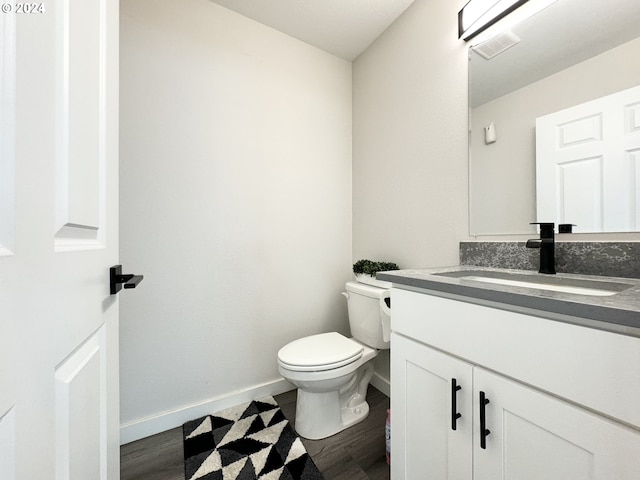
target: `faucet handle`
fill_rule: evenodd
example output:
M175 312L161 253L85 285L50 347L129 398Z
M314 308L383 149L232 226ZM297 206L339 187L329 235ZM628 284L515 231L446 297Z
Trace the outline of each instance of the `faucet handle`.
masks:
M541 228L550 226L552 227L556 226L554 222L530 222L531 225L540 225L541 227Z

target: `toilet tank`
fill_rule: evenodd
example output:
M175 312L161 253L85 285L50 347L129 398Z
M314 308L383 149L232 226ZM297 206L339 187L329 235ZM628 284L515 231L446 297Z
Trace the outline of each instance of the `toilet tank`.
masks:
M388 305L390 301L390 290L372 286L357 282L347 282L345 295L347 299L349 322L352 337L357 340L371 347L378 349L390 349L390 309Z

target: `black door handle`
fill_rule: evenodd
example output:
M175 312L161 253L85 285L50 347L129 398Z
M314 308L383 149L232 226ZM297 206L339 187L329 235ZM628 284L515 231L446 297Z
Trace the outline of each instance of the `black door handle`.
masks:
M451 382L451 429L456 431L457 427L457 419L461 418L462 414L457 412L457 392L463 388L457 384L457 379L452 377Z
M481 391L479 392L480 406L479 404L480 413L480 446L482 449L486 449L486 437L491 433L489 429L486 428L486 405L490 403L489 399L486 397L485 392Z
M128 289L135 288L144 279L143 275L122 274L122 265L118 265L110 267L110 294L116 294L123 288Z

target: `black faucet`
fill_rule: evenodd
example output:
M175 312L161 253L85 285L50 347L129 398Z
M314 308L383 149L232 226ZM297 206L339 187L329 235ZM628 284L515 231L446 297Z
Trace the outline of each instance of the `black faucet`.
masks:
M554 223L531 223L540 225L540 239L531 239L526 242L526 248L540 248L540 264L539 273L548 274L555 274L555 253L554 230Z

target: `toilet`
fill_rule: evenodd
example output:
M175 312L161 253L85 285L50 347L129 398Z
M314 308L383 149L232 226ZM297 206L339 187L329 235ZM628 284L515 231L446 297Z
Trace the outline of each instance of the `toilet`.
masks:
M296 411L295 429L300 436L314 440L329 437L365 419L370 411L366 398L367 389L374 370L373 361L380 349L390 349L390 290L357 282L347 282L344 295L347 299L349 321L352 339L335 332L324 333L301 338L282 347L278 353L278 365L280 374L298 388Z

